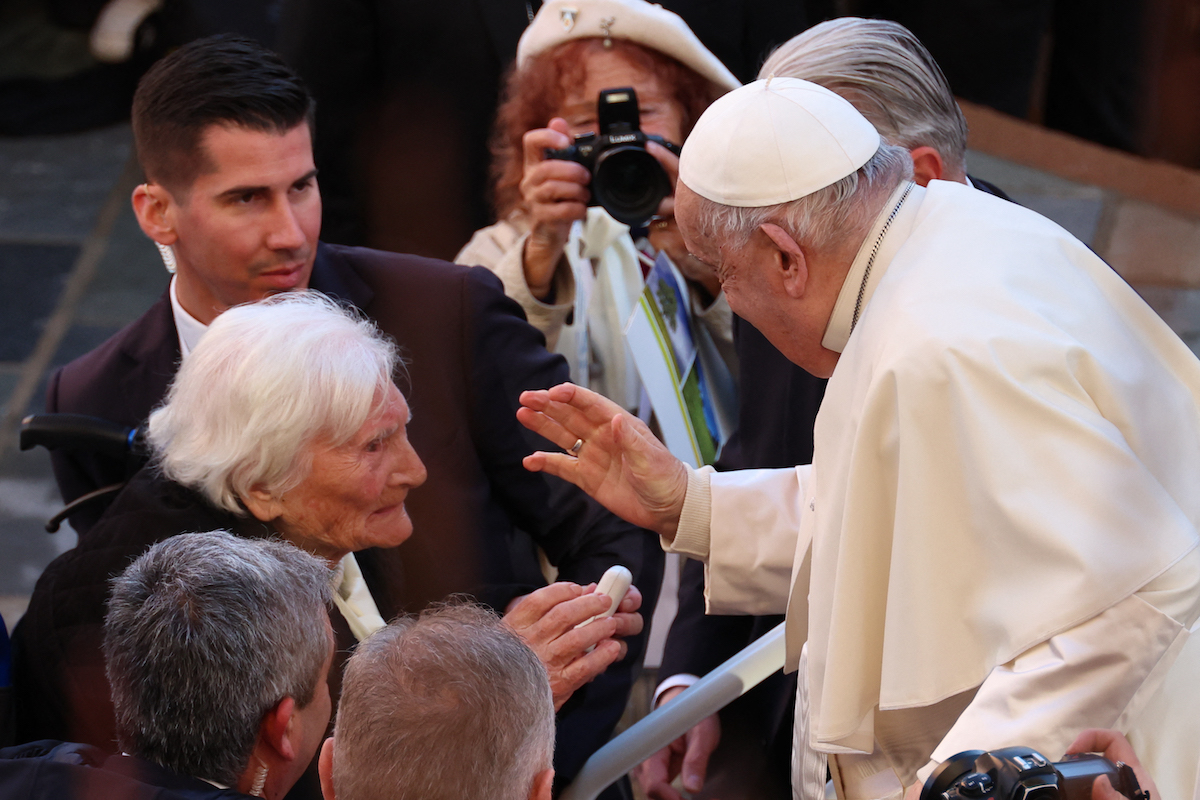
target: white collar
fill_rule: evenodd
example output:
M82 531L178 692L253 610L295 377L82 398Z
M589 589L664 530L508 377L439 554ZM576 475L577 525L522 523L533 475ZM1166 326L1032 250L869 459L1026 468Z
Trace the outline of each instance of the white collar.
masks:
M331 574L331 583L334 603L342 614L356 640L362 641L387 623L382 618L353 554L348 552L334 568Z
M822 347L840 353L844 350L856 322L855 311L857 306L860 318L893 257L903 244L911 230L924 189L912 182L905 182L896 189L883 207L865 238L851 266L837 299L822 341Z
M181 357L186 357L196 345L207 329L207 325L203 324L184 309L178 301L176 288L177 276L172 276L169 288L169 296L174 322L176 327L180 345Z

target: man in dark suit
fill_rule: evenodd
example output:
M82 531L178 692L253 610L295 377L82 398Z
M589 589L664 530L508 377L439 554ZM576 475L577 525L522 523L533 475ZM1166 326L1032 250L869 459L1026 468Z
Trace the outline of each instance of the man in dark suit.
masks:
M913 159L915 181L924 186L932 180L953 180L1007 198L997 187L966 175L967 124L938 66L923 45L905 27L891 21L844 18L823 22L780 46L763 65L759 74L801 78L824 86L848 99L890 143L907 146ZM717 752L712 765L719 778L705 787L705 796L789 797L793 701L796 688L795 676L777 673L716 717L705 721L639 767L640 779L650 798L677 800L678 794L666 783L682 772L684 786L695 793L706 783L709 757L721 741L743 752ZM750 324L735 317L735 343L739 360L739 426L725 446L715 466L720 470L789 467L813 461L813 427L826 384L790 361ZM705 616L703 563L689 560L681 573L679 609L666 643L655 702L668 702L686 687L783 621L783 616L751 617ZM734 788L721 785L725 769L739 776ZM761 782L746 790L746 776L752 772ZM722 736L722 725L738 735Z
M133 117L138 153L148 181L134 190L133 206L143 231L164 249L176 272L169 289L148 312L99 348L58 371L50 381L47 410L94 415L138 425L162 398L177 366L214 317L234 305L284 291L317 289L356 305L397 341L407 361L406 374L395 376L413 411L410 439L428 468L428 482L407 501L416 536L400 550L364 552L359 561L368 584L385 614L422 607L453 592L468 591L502 612L517 598L544 583L538 548L564 579L587 584L616 562L630 567L649 610L656 599L663 561L652 541L562 482L531 475L521 465L522 456L542 446L514 420L519 392L549 385L567 379L566 363L545 350L543 341L489 272L416 257L323 245L317 241L322 211L310 141L311 99L298 79L272 53L249 41L216 37L182 47L147 74L135 98ZM629 639L629 655L574 698L560 716L556 771L569 781L589 753L604 743L620 715L643 650L642 636ZM97 457L60 453L55 455L55 473L66 500L126 477L125 465ZM88 518L72 517L86 542Z

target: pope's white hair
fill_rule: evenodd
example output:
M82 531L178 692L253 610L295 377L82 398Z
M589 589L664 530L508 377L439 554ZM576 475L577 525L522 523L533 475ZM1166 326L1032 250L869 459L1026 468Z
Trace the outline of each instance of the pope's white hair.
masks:
M166 477L197 490L218 508L244 515L240 500L256 487L277 496L300 484L312 466L308 445L318 439L334 447L345 443L384 405L399 359L395 345L361 314L313 291L281 294L256 303L233 307L216 318L181 366L162 405L150 415L148 437L158 464Z
M907 28L893 21L845 17L820 23L779 46L761 67L760 76L796 77L824 86L849 100L888 142L911 149L929 145L938 151L951 177L965 174L967 123L939 66L925 47Z
M827 187L793 201L761 207L741 207L724 205L697 195L690 224L704 240L739 249L747 244L754 233L762 224L770 222L781 226L797 241L820 250L828 249L847 239L865 234L865 228L874 218L882 204L897 186L912 177L912 161L906 148L882 143L876 153L857 171Z

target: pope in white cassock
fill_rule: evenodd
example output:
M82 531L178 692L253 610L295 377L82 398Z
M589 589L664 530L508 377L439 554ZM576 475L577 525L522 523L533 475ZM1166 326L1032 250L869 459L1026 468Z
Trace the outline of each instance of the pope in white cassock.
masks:
M689 250L716 268L730 304L798 365L831 379L817 422L812 467L713 474L679 464L635 419L599 396L569 385L523 395L522 422L579 455L536 453L525 464L572 480L626 519L661 533L666 548L705 560L710 613L787 613L788 667L802 670L796 719L794 791L804 799L823 797L827 764L839 797L851 800L912 796L937 763L961 750L1028 744L1057 760L1083 727L1127 731L1166 798L1198 797L1200 638L1187 637L1200 614L1200 362L1109 267L1060 227L1030 211L956 183L912 184L907 151L887 145L847 102L811 82L776 78L744 86L714 103L695 127L681 158L676 215Z

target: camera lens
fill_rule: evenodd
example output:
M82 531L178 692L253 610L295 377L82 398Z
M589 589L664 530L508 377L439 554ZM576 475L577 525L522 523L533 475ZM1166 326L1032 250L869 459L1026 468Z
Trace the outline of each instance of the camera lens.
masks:
M663 198L670 192L670 185L666 173L654 157L641 147L628 146L609 149L600 155L595 166L592 187L596 200L614 219L634 227L645 224L656 211Z

